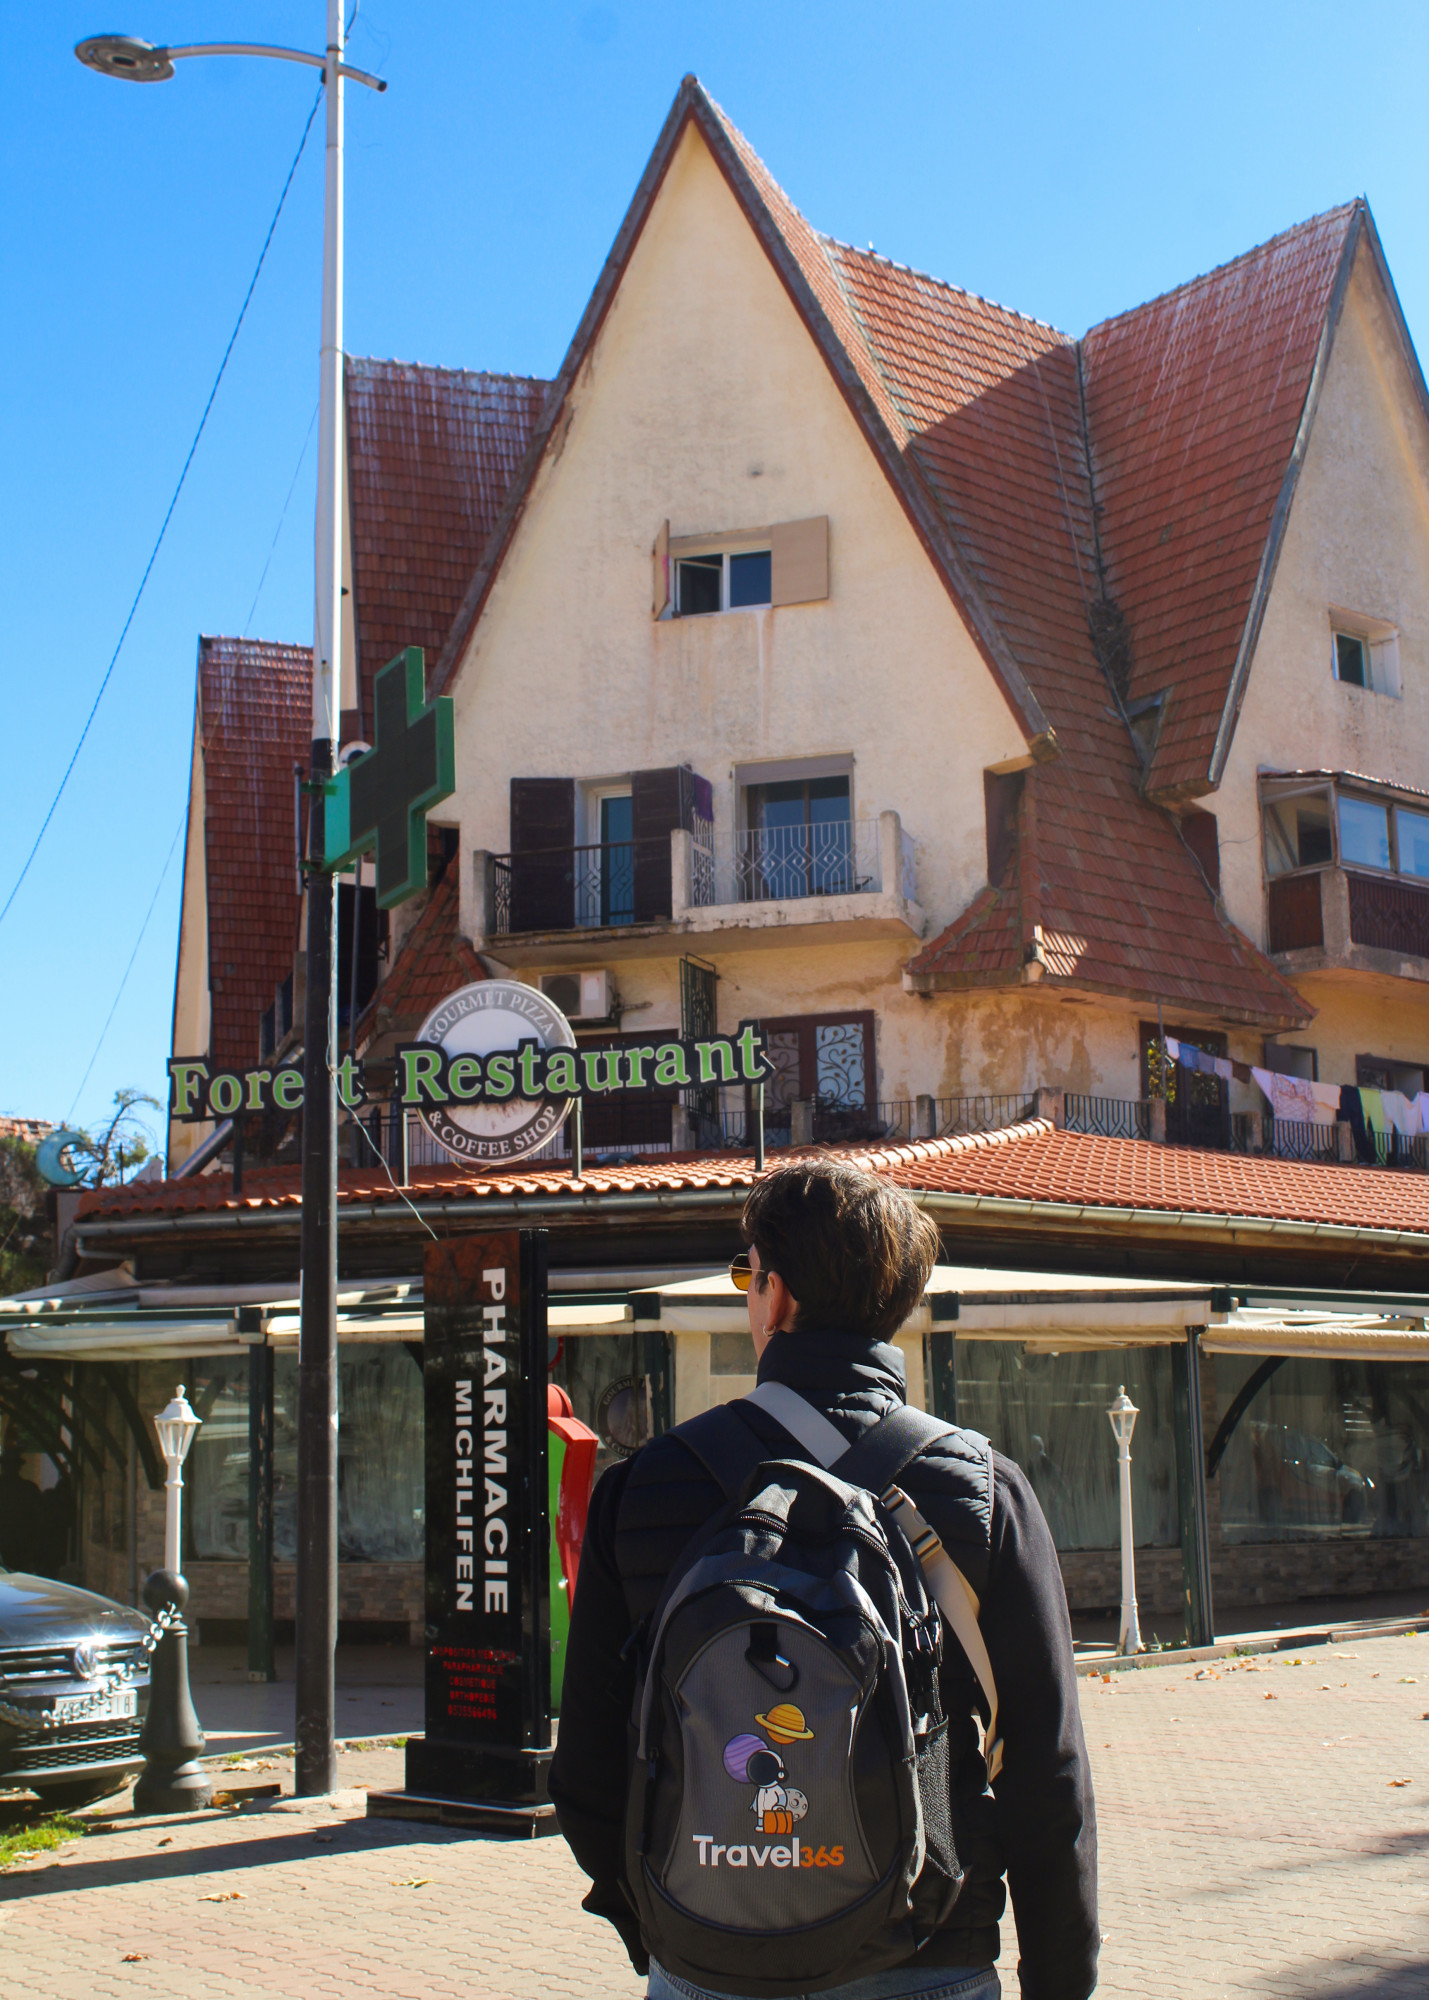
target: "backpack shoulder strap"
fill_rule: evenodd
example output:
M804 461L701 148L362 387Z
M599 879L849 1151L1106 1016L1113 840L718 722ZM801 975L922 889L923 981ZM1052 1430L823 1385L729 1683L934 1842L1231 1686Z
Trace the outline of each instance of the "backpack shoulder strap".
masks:
M983 1744L990 1781L996 1779L1002 1768L1003 1746L997 1730L999 1701L993 1670L980 1627L978 1598L936 1533L896 1483L903 1471L926 1447L955 1427L905 1404L895 1409L858 1439L831 1468L845 1482L877 1493L908 1539L923 1568L927 1586L959 1642L979 1682L990 1711Z
M954 1428L937 1418L904 1404L895 1408L868 1430L831 1467L843 1481L881 1495L924 1449Z

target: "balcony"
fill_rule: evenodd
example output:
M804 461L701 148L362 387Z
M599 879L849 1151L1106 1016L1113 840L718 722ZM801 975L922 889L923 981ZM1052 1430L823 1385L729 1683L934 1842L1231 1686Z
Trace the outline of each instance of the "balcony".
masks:
M764 1137L767 1150L810 1144L904 1144L913 1140L993 1131L1036 1117L1048 1118L1068 1133L1148 1141L1164 1130L1164 1107L1152 1099L1122 1100L1042 1089L1034 1092L879 1101L861 1108L816 1100L766 1105ZM755 1143L753 1107L742 1089L689 1093L687 1106L628 1099L617 1130L606 1132L588 1115L583 1159L590 1165L674 1152L753 1151ZM1216 1130L1198 1132L1192 1144L1198 1149L1350 1169L1429 1173L1429 1137L1407 1138L1391 1133L1374 1133L1374 1160L1356 1158L1348 1126L1310 1124L1253 1113L1225 1115ZM414 1112L407 1111L404 1162L401 1108L375 1102L347 1121L345 1153L353 1166L370 1166L379 1155L397 1172L402 1168L444 1163L450 1158ZM574 1132L570 1121L527 1164L570 1165Z
M804 826L745 829L717 838L706 821L660 839L476 857L477 903L471 934L501 950L509 939L523 965L547 965L663 955L673 942L754 950L805 942L922 936L927 922L915 898L915 849L896 811L860 821L832 820Z
M1270 954L1290 973L1333 968L1355 969L1420 980L1429 979L1429 884L1329 865L1319 870L1274 877L1268 885L1268 937Z

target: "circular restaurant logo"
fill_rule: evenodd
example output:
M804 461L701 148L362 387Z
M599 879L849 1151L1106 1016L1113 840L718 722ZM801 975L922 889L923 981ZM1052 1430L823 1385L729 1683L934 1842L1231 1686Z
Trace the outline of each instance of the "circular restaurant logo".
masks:
M534 1041L543 1048L576 1047L575 1036L565 1015L537 989L513 980L489 980L462 988L442 1002L423 1023L415 1040L440 1046L449 1058L467 1054L483 1057L498 1051L515 1051L523 1041ZM570 1113L571 1098L545 1102L513 1097L500 1102L483 1101L467 1105L423 1106L420 1116L433 1136L452 1156L476 1162L510 1162L530 1156L554 1136Z

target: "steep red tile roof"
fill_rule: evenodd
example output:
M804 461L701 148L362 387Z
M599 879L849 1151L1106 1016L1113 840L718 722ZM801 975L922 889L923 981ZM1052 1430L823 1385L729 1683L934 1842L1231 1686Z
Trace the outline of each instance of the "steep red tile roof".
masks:
M351 357L346 360L347 455L357 647L363 727L370 732L373 675L407 644L424 646L431 673L516 472L522 463L549 385L538 379Z
M1281 509L1289 506L1293 457L1318 357L1332 323L1331 302L1366 211L1356 202L1313 218L1215 271L1091 330L1082 343L1087 414L1109 590L1129 619L1131 642L1131 700L1171 690L1149 776L1151 789L1167 793L1209 790L1217 743L1255 608L1256 588Z
M373 1033L399 1023L415 1027L441 1002L458 988L484 979L487 975L472 945L459 932L459 880L457 864L451 863L429 895L425 909L403 941L387 975L359 1023L357 1039L361 1049Z
M307 768L311 734L311 649L306 646L206 636L200 640L198 668L198 726L203 760L211 1034L209 1056L216 1064L239 1066L259 1060L260 1018L273 1003L275 988L292 972L300 909L295 873L294 764Z
M1021 808L1016 879L1009 889L983 896L909 964L910 979L921 989L1018 982L1030 957L1047 980L1150 1005L1160 1000L1225 1018L1281 1026L1306 1021L1311 1012L1265 958L1221 916L1171 816L1140 796L1141 762L1095 652L1087 619L1100 588L1074 346L1048 327L864 252L829 242L828 249L900 410L910 458L935 495L980 592L1055 733L1060 755L1027 773Z
M1301 1163L1057 1132L1044 1120L1031 1120L998 1132L885 1147L826 1148L913 1191L1091 1212L1115 1210L1420 1234L1429 1239L1429 1175ZM462 1165L413 1168L406 1194L413 1201L518 1197L568 1198L575 1209L628 1193L728 1190L734 1196L757 1178L750 1155L745 1153L655 1156L589 1169L578 1184L558 1166L479 1170ZM168 1182L135 1182L84 1194L78 1216L87 1220L264 1210L297 1210L302 1200L298 1168L269 1168L244 1173L244 1193L235 1199L226 1173ZM383 1172L340 1170L339 1205L397 1204L400 1198ZM798 1156L782 1150L769 1161L772 1170Z

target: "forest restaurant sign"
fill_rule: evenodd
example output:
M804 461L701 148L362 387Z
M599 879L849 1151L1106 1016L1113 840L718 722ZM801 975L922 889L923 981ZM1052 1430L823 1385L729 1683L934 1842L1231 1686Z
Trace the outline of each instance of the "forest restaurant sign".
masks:
M737 1033L697 1040L657 1035L611 1047L579 1047L567 1018L539 990L513 980L489 980L464 987L442 1002L422 1025L416 1040L396 1049L392 1101L419 1112L432 1135L449 1152L478 1163L518 1160L539 1149L560 1129L577 1098L759 1082L771 1073L763 1032L756 1022L742 1022ZM218 1069L204 1059L170 1059L170 1119L203 1122L274 1110L289 1114L303 1107L303 1075L298 1060L267 1068ZM340 1103L351 1111L369 1099L361 1064L349 1053L337 1066Z

